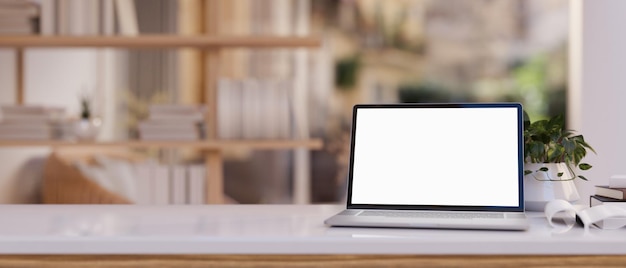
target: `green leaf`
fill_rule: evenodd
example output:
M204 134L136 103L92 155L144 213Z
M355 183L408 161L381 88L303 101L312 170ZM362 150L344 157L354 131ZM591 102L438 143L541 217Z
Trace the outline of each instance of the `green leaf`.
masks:
M548 156L548 161L554 163L562 162L559 159L564 152L564 150L563 146L551 142L550 147L547 152Z
M587 181L589 180L585 177L581 175L576 176L586 181Z
M550 170L546 167L541 167L541 169L540 167L538 171L548 172L546 171Z
M529 156L534 159L538 159L543 158L545 149L543 143L538 141L534 141L536 142L532 142L528 147Z
M531 170L524 170L524 174L525 176L530 174L533 173Z
M581 135L578 135L570 137L570 139L578 143L583 142L584 142L584 137Z
M595 153L593 154L597 154L597 152L588 144L583 140L584 141L580 141L579 143L584 146L584 147L589 149L593 152ZM581 137L582 139L582 136Z
M557 175L558 177L562 177L564 173L562 172L561 172L557 173Z
M575 151L576 147L576 142L570 140L566 138L562 142L562 144L566 154L570 154Z
M592 168L592 166L586 163L581 163L578 167L582 170L590 170L588 169Z
M581 160L585 157L586 153L586 150L582 147L577 147L574 152L573 154L574 158L573 163L577 165L579 164Z
M564 125L564 118L562 115L558 115L549 119L549 123L551 127L560 127Z
M565 137L572 137L572 136L574 133L574 131L570 130L566 130L562 132L562 135Z

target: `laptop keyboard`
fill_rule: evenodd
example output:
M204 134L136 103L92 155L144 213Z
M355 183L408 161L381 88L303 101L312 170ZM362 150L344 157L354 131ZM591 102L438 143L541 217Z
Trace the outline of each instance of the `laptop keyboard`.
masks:
M414 211L374 211L368 210L361 213L357 216L378 216L391 217L414 218L442 218L451 219L489 219L504 218L504 213L496 213L466 212L446 212Z

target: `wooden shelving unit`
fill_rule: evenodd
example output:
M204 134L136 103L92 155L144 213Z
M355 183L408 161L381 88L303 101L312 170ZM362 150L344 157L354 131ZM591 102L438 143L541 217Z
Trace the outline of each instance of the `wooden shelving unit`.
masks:
M322 141L318 139L308 139L308 135L301 136L301 140L220 140L217 135L217 81L220 76L220 66L219 57L221 49L230 48L315 48L321 46L321 39L317 37L249 36L224 36L219 34L219 1L206 1L197 6L187 4L185 10L190 11L197 7L201 14L197 22L202 30L194 35L149 35L127 36L0 36L0 48L14 48L16 52L16 104L24 104L24 50L30 48L108 48L131 49L172 49L193 48L202 50L202 73L201 89L204 93L202 102L208 107L205 120L208 131L205 139L198 141L117 141L95 142L45 141L0 141L0 147L33 147L40 146L53 148L70 147L116 147L139 148L190 148L203 150L207 168L206 203L211 204L219 204L224 202L223 183L223 158L222 151L231 148L264 149L274 150L279 149L321 149ZM303 187L299 187L301 193Z
M21 48L68 48L77 47L142 49L155 48L153 49L170 48L272 48L280 47L284 48L305 47L318 47L321 43L320 39L315 37L286 37L264 36L187 36L165 35L142 35L140 36L4 36L0 37L0 47Z
M23 50L27 48L111 48L134 49L157 49L190 48L207 49L212 50L224 48L312 48L321 46L321 38L313 37L290 37L268 36L195 36L171 35L141 35L139 36L0 36L0 48L15 48L17 52L16 63L16 77L17 85L16 102L21 105L24 100L24 63Z
M116 147L139 148L190 148L206 150L221 150L235 148L260 149L270 149L274 150L281 149L306 148L315 150L321 149L323 142L318 139L313 139L309 140L229 140L211 141L207 140L193 141L114 141L92 142L53 141L0 141L0 147L96 147Z
M0 47L9 48L15 48L17 52L16 63L16 78L17 84L16 103L23 104L24 100L24 64L23 50L29 48L74 48L78 47L89 48L153 49L197 48L206 50L207 77L205 82L208 93L205 103L211 107L215 107L216 101L215 83L218 76L217 71L211 66L216 66L216 54L220 48L311 48L319 46L321 42L319 38L311 37L274 37L252 36L238 37L149 35L128 37L124 36L100 36L78 37L52 36L48 37L40 36L6 36L0 37ZM121 141L97 142L43 141L0 141L0 147L48 147L52 148L71 147L99 147L156 148L191 148L204 150L208 167L207 196L207 203L212 204L224 203L223 191L222 150L233 148L262 149L288 149L305 148L314 150L322 147L322 141L318 139L302 140L216 140L216 133L209 133L208 139L199 141ZM215 110L210 110L207 114L207 123L213 130L216 126Z

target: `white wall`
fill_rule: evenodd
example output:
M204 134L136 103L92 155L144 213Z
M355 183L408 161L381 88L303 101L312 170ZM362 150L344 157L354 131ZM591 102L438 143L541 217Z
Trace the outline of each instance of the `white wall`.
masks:
M592 1L576 0L572 2L572 31L570 43L570 74L569 121L572 128L578 130L599 154L590 156L585 160L594 166L590 171L584 173L590 182L577 181L581 196L581 203L588 204L588 196L592 193L594 185L607 184L610 176L614 174L626 174L626 32L621 29L626 23L626 0L596 0Z
M85 89L94 90L96 78L96 54L95 50L65 49L32 49L25 52L25 104L42 104L66 107L68 113L72 115L78 115L79 107L78 94ZM34 201L37 194L36 184L44 163L40 160L50 152L48 148L29 148L17 147L15 148L0 148L0 203L24 203ZM0 55L0 104L13 104L15 100L14 54L12 50L1 50Z
M26 68L25 75L26 79L25 102L28 103L52 105L66 107L66 111L69 115L78 116L80 111L79 98L82 94L87 94L92 95L96 87L95 82L97 78L96 71L96 67L97 53L92 49L31 49L26 52L25 59Z

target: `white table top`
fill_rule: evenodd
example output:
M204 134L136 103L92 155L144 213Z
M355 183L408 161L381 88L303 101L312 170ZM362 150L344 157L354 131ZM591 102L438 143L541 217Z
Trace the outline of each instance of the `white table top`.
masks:
M189 206L79 205L1 205L0 210L0 254L567 254L626 254L626 229L614 230L591 229L587 232L579 226L564 233L556 233L540 213L530 213L531 228L526 232L512 231L430 230L422 229L348 228L328 227L323 224L323 220L342 210L343 206L331 205L223 205Z

